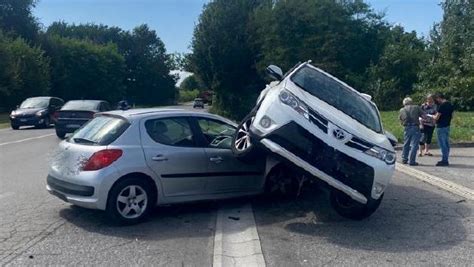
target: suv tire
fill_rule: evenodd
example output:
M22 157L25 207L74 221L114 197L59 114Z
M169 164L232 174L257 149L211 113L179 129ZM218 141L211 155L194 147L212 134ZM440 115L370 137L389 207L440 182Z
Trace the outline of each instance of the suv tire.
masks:
M19 126L17 125L11 124L11 128L14 130L18 130L19 128Z
M253 111L245 117L239 125L233 137L232 142L231 148L234 156L244 161L250 161L254 159L258 154L258 150L253 143L250 136L250 130L249 128L255 118L255 112Z
M156 200L156 192L148 181L139 177L130 177L122 180L115 184L111 189L108 196L106 211L107 215L115 222L122 225L129 225L136 224L144 220L149 215L150 211L154 208Z
M57 137L61 139L65 139L65 135L67 135L63 132L61 132L56 129L56 133Z
M380 205L384 195L382 194L379 199L375 199L369 198L367 204L362 204L356 201L351 198L346 194L338 190L334 189L330 193L330 201L331 205L336 212L342 217L354 220L362 220L372 215L377 209Z

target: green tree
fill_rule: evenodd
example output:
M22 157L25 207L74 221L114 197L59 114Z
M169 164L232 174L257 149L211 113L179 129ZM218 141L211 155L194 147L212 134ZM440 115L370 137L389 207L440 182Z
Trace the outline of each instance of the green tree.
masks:
M49 72L49 59L44 56L44 52L38 47L32 47L28 45L24 39L20 38L12 39L4 36L0 30L0 108L12 108L19 103L26 97L44 95L48 93L50 81Z
M103 25L90 24L70 25L63 22L55 22L47 29L47 34L82 40L87 40L96 44L105 45L112 43L116 45L119 53L124 57L125 61L126 70L124 74L125 86L126 86L124 96L137 104L153 105L168 104L174 102L177 94L175 87L175 83L176 77L170 75L171 69L175 66L172 57L166 53L165 46L157 34L146 25L142 25L137 27L131 31L125 31L117 27L111 27Z
M191 75L183 80L180 85L180 89L183 90L191 91L196 89L199 91L201 91L205 89L204 85L201 83L195 75Z
M37 1L35 0L0 0L0 29L6 34L12 35L14 37L22 37L29 41L36 41L38 35L39 27L38 23L36 19L32 14L32 9L34 8Z
M190 71L196 74L204 84L206 88L210 88L216 93L213 108L232 118L240 118L245 115L249 108L254 102L256 96L263 87L263 82L256 71L256 52L253 47L250 32L250 20L254 10L258 7L261 1L255 0L251 1L241 0L217 0L209 3L205 6L194 32L192 43L193 54L189 56Z
M428 49L430 58L430 65L420 73L421 82L417 86L419 93L434 92L444 92L454 103L458 109L465 110L474 110L474 58L473 54L474 50L474 2L466 0L447 0L442 3L444 13L443 20L433 28Z
M117 101L124 96L125 89L124 84L125 62L124 58L118 52L115 44L101 45L95 44L89 41L66 38L55 36L49 36L45 42L44 47L51 60L51 83L52 87L51 94L68 100L73 99L104 99L113 102Z
M402 99L406 96L413 94L414 90L414 85L418 80L418 74L426 62L425 43L417 37L415 32L406 33L402 27L397 26L391 29L389 38L386 41L387 43L379 59L376 64L371 66L368 71L369 77L367 92L371 94L381 109L390 110L397 109L401 104Z

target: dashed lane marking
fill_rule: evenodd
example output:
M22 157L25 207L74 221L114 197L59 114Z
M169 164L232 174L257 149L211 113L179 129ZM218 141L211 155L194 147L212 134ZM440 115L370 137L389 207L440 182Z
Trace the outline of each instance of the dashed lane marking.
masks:
M45 134L47 135L43 135L35 137L28 138L14 141L4 143L0 143L0 146L3 146L12 144L19 143L32 140L39 139L46 137L52 136L55 134Z
M396 169L401 172L413 177L442 189L450 192L457 195L470 200L474 200L474 190L455 183L441 178L427 173L401 164L397 164Z

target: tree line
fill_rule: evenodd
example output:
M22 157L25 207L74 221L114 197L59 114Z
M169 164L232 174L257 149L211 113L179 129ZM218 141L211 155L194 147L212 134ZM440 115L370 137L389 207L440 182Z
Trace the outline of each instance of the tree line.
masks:
M20 103L26 97L42 95L53 95L66 99L103 99L113 102L123 99L142 105L160 105L174 103L176 96L175 83L176 77L169 74L175 64L158 35L146 25L140 25L130 31L104 25L88 24L76 25L63 22L55 22L45 29L41 29L39 22L31 13L36 4L36 0L3 0L0 4L0 109L9 109Z
M445 0L440 3L444 11L443 20L432 27L429 38L419 38L415 32L408 32L401 26L388 24L383 15L376 12L362 0L213 0L204 6L194 31L190 53L184 57L168 54L163 43L154 30L143 24L131 30L124 30L118 27L93 24L69 24L59 21L43 29L32 13L37 0L1 0L0 5L0 109L12 108L26 97L40 95L54 95L65 99L98 98L114 102L124 98L140 105L159 105L173 103L177 98L177 91L174 86L176 79L169 71L180 67L196 74L181 85L190 89L211 90L215 92L214 110L232 118L242 118L253 105L257 96L267 81L264 68L273 63L288 71L296 63L310 59L318 66L346 82L361 92L371 94L381 109L388 110L398 109L402 98L409 94L419 101L429 92L443 92L452 100L458 110L474 110L474 2L467 0Z
M311 59L315 65L342 79L361 92L371 94L381 109L388 110L399 109L403 96L412 95L419 101L429 92L442 92L452 99L459 110L474 110L474 52L474 4L467 0L447 0L440 3L444 11L443 21L434 25L429 38L422 39L414 32L406 32L403 27L387 23L383 14L376 13L368 4L360 0L215 0L205 5L195 29L191 47L193 52L187 56L184 64L187 70L195 73L200 82L215 91L215 111L234 118L240 118L248 112L266 81L264 70L267 65L276 64L288 71L295 63Z

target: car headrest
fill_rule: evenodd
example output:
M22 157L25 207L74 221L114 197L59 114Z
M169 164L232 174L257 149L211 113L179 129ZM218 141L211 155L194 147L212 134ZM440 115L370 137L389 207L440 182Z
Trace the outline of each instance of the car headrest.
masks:
M168 130L167 126L164 122L160 121L156 121L153 128L155 133L160 134L166 133Z

